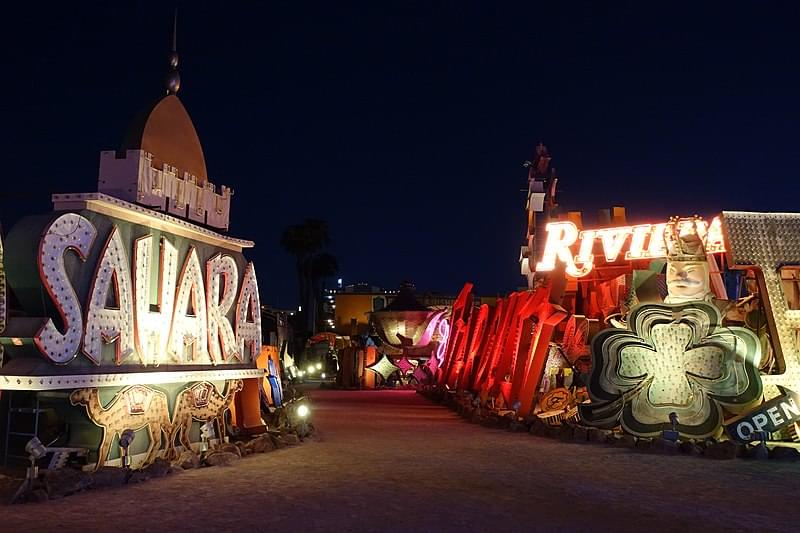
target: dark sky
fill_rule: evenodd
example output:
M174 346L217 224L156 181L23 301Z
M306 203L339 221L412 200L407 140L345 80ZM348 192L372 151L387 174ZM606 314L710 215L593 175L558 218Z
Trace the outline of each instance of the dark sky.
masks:
M636 221L659 221L670 215L713 214L723 209L800 211L797 144L800 139L800 20L796 4L634 2L628 8L559 2L345 3L179 2L180 97L192 116L204 148L211 181L235 188L231 234L258 242L250 257L256 261L263 302L287 307L296 303L293 260L277 245L282 228L308 217L325 218L332 228L332 252L338 257L345 282L368 281L391 289L408 277L421 289L456 292L466 280L474 281L478 294L510 291L523 283L516 261L523 238L525 170L520 166L540 140L549 146L559 173L561 206L594 214L597 208L622 203ZM23 213L49 211L49 193L89 191L96 187L99 151L117 147L129 120L161 90L171 23L171 5L145 2L64 3L4 9L2 16L4 153L0 218L6 227Z

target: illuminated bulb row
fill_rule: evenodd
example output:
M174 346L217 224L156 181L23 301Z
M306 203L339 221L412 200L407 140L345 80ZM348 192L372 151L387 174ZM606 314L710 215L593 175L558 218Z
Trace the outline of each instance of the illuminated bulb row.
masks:
M134 339L133 306L129 265L122 240L118 228L114 226L108 238L97 266L97 271L90 290L87 324L83 342L83 352L96 364L100 364L103 344L115 341L115 363L119 364L134 352ZM113 288L118 308L113 309L106 308L107 293Z
M184 354L186 347L191 346L191 361L204 360L209 357L207 347L207 333L208 329L207 314L202 271L196 249L191 246L179 278L177 294L175 300L176 309L168 344L168 351L177 362L184 362ZM186 314L191 299L194 315Z
M207 262L207 279L209 280L206 299L208 308L208 333L209 351L213 361L224 361L238 354L234 332L229 321L225 318L234 303L236 296L235 284L238 277L238 268L232 257L226 255L218 254Z
M77 295L67 276L64 263L64 254L68 249L76 253L81 261L86 260L97 233L93 225L86 218L74 213L68 213L60 216L51 223L40 242L39 261L40 278L55 304L66 330L63 334L57 329L51 319L47 320L34 337L34 341L40 352L53 362L59 364L66 364L77 355L83 330L83 319Z
M166 354L169 330L165 325L171 323L173 316L178 263L177 250L166 238L161 238L159 259L158 286L158 311L154 312L150 310L150 300L151 268L153 252L153 238L151 234L134 241L134 298L136 309L136 342L141 364L158 364L160 354Z
M245 269L242 285L236 308L236 329L235 334L238 344L237 352L243 359L249 351L250 358L255 359L260 351L261 341L261 309L256 275L253 264L249 263Z

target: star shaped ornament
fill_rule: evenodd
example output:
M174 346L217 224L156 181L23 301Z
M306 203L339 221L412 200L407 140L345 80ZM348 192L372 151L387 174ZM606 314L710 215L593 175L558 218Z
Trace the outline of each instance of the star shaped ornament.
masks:
M395 364L400 370L403 375L406 375L410 370L414 368L414 365L406 358L408 357L403 357Z
M382 354L384 355L375 363L367 367L366 366L367 370L370 370L381 376L386 381L392 374L401 369L391 361L386 354Z
M418 365L415 369L412 375L416 378L419 383L426 383L429 379L428 375L423 368L423 365Z

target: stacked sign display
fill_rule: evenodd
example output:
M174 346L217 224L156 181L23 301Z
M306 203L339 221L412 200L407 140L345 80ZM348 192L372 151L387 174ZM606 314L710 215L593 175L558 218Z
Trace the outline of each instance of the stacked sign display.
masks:
M452 390L471 391L498 408L515 406L519 413L529 413L550 353L549 347L556 327L567 315L549 301L550 289L544 287L531 291L517 292L498 300L495 306L472 307L472 284L466 284L454 306L450 335L441 359L432 358L438 383Z
M440 388L467 393L474 404L526 418L533 416L550 425L560 425L566 420L645 438L665 436L684 439L730 438L742 443L760 439L800 439L798 396L800 389L800 246L800 214L724 212L708 221L696 216L648 224L627 225L623 207L601 212L599 218L612 224L595 229L583 227L581 212L560 213L555 200L555 174L549 171L549 153L540 145L535 162L529 164L528 233L520 258L522 272L528 279L529 289L500 298L493 307L471 305L471 284L466 285L451 313L449 337L441 353L428 364Z
M193 126L177 96L170 94L157 102L138 131L140 143L121 152L103 153L99 192L53 194L54 213L21 219L7 235L0 274L0 339L6 352L0 372L0 389L25 392L28 400L42 391L64 391L63 400L53 400L56 410L72 422L67 444L98 450L97 466L117 454L111 441L125 429L141 430L149 436L136 438L133 452L142 452L146 462L173 449L177 443L189 447L199 434L192 421L218 420L220 438L226 429L222 418L237 390L264 377L256 362L261 349L261 309L255 268L241 253L254 243L219 234L207 226L227 227L229 203L197 202L177 193L197 189L200 196L214 192L214 186L191 172L206 170ZM17 307L6 325L6 277ZM165 196L163 178L169 174L174 197ZM164 205L155 209L142 204L157 196ZM86 423L74 414L84 412ZM223 187L226 199L232 191Z

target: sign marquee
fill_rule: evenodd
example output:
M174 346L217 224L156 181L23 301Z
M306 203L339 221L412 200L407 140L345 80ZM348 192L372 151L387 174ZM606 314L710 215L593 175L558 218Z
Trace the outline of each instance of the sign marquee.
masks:
M579 231L574 223L567 221L559 221L546 224L547 237L542 260L536 264L536 272L543 272L555 270L557 259L565 264L567 274L574 277L584 277L593 270L595 260L594 249L597 239L601 242L605 261L611 263L617 261L624 249L624 259L629 261L634 260L659 258L667 256L665 236L666 223L634 225L621 227ZM710 224L701 218L688 218L680 219L675 223L680 235L695 231L703 242L707 253L725 252L725 248L719 217L715 217ZM578 254L574 254L573 247L578 243Z
M64 261L70 253L85 263L96 243L98 231L90 220L77 213L67 213L59 216L46 227L39 246L38 263L40 278L61 318L61 329L48 317L33 338L37 350L51 362L62 365L69 363L81 353L97 366L101 364L104 344L114 344L114 364L119 365L136 355L141 365L165 363L218 364L233 358L242 361L254 360L261 345L260 305L256 276L252 262L247 264L240 282L236 261L229 254L217 253L202 266L195 246L190 246L179 271L178 251L166 236L161 237L157 272L150 272L155 253L153 235L146 235L134 241L131 262L119 227L114 223L100 253L85 301L82 306ZM150 304L150 288L153 281L158 282L157 305Z

